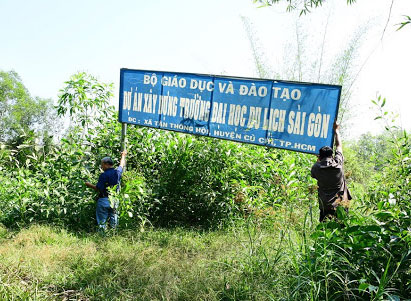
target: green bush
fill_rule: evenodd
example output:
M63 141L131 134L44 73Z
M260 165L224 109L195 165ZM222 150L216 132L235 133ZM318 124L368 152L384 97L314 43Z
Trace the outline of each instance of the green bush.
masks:
M380 159L380 172L371 174L366 186L367 192L362 197L362 206L357 204L357 209L348 215L340 207L338 213L338 220L318 225L316 229L311 235L312 241L304 241L302 252L297 254L298 259L293 262L296 276L294 280L296 289L292 293L293 297L299 299L340 300L398 300L411 297L411 216L411 162L410 158L411 142L407 132L401 130L387 122L386 127L387 133L384 137L390 137L389 142L385 147L388 154ZM383 110L386 100L379 97L374 103L379 107L380 113L377 119L384 119L389 113Z

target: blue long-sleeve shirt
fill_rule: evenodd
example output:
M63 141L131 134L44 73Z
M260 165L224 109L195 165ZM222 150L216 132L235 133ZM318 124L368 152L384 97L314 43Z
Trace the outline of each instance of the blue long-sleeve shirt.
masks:
M110 168L104 171L99 177L98 184L97 182L96 186L99 191L99 198L104 198L108 197L109 193L107 188L109 187L113 187L117 185L119 185L123 170L123 169L120 165L118 168L114 169L115 168Z

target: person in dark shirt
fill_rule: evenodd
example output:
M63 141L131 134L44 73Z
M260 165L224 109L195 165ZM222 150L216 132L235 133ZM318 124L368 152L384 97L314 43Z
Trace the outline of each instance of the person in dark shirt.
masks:
M109 219L110 226L115 229L118 223L118 219L117 210L118 204L110 204L108 187L112 187L117 186L118 190L125 163L125 159L127 152L123 151L121 155L120 163L118 168L114 169L113 167L114 163L110 157L106 157L101 160L101 166L103 173L99 177L98 183L94 185L88 182L85 183L86 186L93 189L98 192L98 199L96 209L96 215L97 221L99 228L104 230L106 226L107 219Z
M318 159L311 169L311 176L317 180L318 186L319 205L320 211L320 222L322 222L327 215L336 216L336 207L340 205L348 206L347 202L352 199L345 180L343 166L344 160L341 139L339 130L339 126L335 121L333 127L335 134L335 145L336 149L334 157L332 148L325 146L320 149Z

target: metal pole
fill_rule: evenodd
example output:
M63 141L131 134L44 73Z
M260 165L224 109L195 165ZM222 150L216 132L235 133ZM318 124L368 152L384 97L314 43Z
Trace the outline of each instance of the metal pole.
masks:
M126 123L122 123L121 141L121 152L122 152L127 149L127 140L126 136L127 132L127 125ZM124 166L124 171L126 167L127 166Z

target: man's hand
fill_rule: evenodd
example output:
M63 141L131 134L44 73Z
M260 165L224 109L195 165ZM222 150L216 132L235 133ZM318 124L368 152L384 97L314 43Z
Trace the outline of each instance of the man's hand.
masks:
M338 150L341 154L342 152L342 144L340 134L339 128L340 130L340 126L337 122L337 120L335 120L333 126L333 127L335 134L335 142L336 150Z
M339 123L338 125L336 118L334 121L333 128L334 132L335 132L339 131L340 127Z
M125 162L126 164L125 158L127 154L127 150L125 150L121 152L121 158L119 166L120 165L123 169L125 165Z

